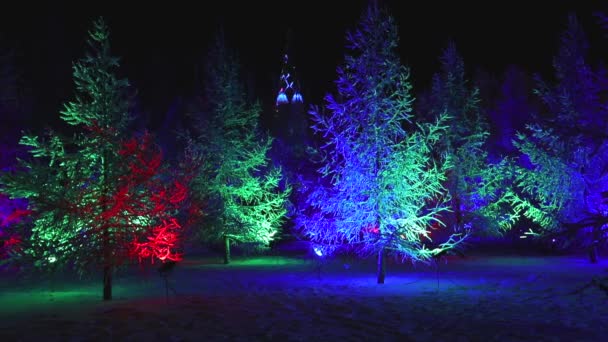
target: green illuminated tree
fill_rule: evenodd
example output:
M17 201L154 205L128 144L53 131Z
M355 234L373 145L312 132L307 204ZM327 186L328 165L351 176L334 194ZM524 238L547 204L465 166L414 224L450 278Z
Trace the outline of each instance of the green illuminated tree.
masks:
M110 55L109 31L102 19L95 21L88 40L89 50L86 56L74 64L73 72L76 89L75 101L67 103L61 114L62 119L79 130L68 140L51 131L44 137L28 135L21 138L21 144L29 147L32 158L20 160L23 172L5 173L0 181L4 191L14 198L27 198L33 214L33 228L25 234L22 259L31 260L37 267L48 270L73 267L81 274L101 267L103 271L103 300L112 299L112 275L116 268L130 258L156 252L159 245L143 243L161 234L172 233L178 226L174 218L187 193L184 182L168 182L172 175L162 162L162 155L148 134L139 139L128 139L126 133L129 105L127 80L117 78L118 59ZM162 254L159 259L167 258L167 254Z
M103 20L96 20L87 40L89 51L85 57L73 65L73 70L76 92L75 101L67 103L60 117L70 125L86 127L85 132L76 135L71 143L66 145L59 135L49 131L47 140L42 140L35 136L24 136L21 140L21 144L31 147L32 156L39 159L25 165L29 172L13 180L13 192L21 192L23 197L30 199L40 216L36 218L31 238L33 247L30 251L38 266L46 268L56 268L63 264L76 263L77 267L87 267L84 262L75 259L80 258L79 247L72 244L73 239L84 229L86 224L83 218L70 214L69 203L78 203L80 194L76 189L80 187L96 188L93 193L109 194L112 188L111 179L117 178L112 167L116 159L117 144L122 130L126 127L129 102L127 96L128 81L117 78L114 71L118 66L118 59L110 55L109 31ZM104 262L104 299L111 299L111 262ZM103 244L109 244L111 240L111 229L103 229ZM110 247L104 248L105 252L104 259L111 259ZM91 198L83 199L85 205Z
M319 180L311 184L306 203L302 204L295 224L304 237L312 242L317 250L325 254L342 250L354 250L361 256L378 255L378 283L383 283L385 276L385 253L390 253L405 259L426 261L458 244L465 236L445 234L443 242L433 236L442 233L441 215L448 211L449 195L443 185L453 164L450 159L436 154L440 141L446 133L448 117L442 114L434 124L413 124L411 86L408 69L401 65L396 51L398 35L394 19L372 4L363 16L359 29L347 35L349 51L343 67L338 68L337 85L339 96L327 95L325 99L328 114L317 108L312 108L313 129L325 142L318 154L322 156Z
M262 246L266 246L277 237L286 212L286 204L291 188L282 184L281 170L271 166L267 156L273 140L260 132L258 125L261 109L259 104L248 104L239 78L238 63L225 46L223 36L219 35L208 56L205 98L208 105L209 114L205 117L201 117L189 143L188 149L203 156L205 166L193 182L193 189L209 206L206 226L201 232L201 237L205 240L211 242L223 241L225 245L225 263L230 263L230 244L235 242L258 243Z
M585 154L583 150L579 150L580 154L573 153L576 149L572 150L568 143L551 128L545 128L538 124L526 126L526 132L519 132L513 142L516 147L529 163L516 166L514 182L515 188L508 193L507 197L513 209L512 222L516 222L522 216L537 224L539 229L529 229L525 235L540 236L555 233L564 228L564 224L583 212L583 202L576 199L582 199L585 185L581 175Z

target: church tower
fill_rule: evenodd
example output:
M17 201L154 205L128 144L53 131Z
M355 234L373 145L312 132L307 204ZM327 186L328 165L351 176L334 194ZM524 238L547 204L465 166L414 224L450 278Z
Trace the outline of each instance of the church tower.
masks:
M291 31L288 30L286 46L283 52L280 76L277 82L277 89L273 119L273 134L277 139L290 146L295 147L306 142L308 127L304 100L298 75L292 56L293 50L293 40Z

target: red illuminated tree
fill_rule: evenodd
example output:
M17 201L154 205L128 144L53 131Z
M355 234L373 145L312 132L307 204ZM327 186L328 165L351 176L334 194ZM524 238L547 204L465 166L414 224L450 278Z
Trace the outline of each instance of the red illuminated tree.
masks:
M187 215L180 220L177 215L184 208L188 198L188 189L186 185L190 180L189 172L178 175L174 174L162 164L162 154L158 148L153 145L149 134L145 134L141 139L132 139L124 143L118 154L127 159L127 172L120 177L118 190L114 194L109 203L104 205L110 209L103 213L102 220L117 220L117 226L123 226L134 234L126 239L122 247L132 256L138 257L140 262L149 257L152 264L156 258L162 261L180 261L182 256L180 252L183 227L189 223L199 211L197 206L193 204L187 209Z

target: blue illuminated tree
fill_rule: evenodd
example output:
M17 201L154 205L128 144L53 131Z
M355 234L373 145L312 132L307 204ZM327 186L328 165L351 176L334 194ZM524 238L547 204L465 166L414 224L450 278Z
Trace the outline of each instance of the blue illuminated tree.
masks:
M272 166L268 158L268 154L273 140L259 129L258 125L261 109L258 103L248 104L239 78L239 66L235 57L226 47L223 35L216 36L215 45L209 50L205 97L208 107L208 116L199 117L188 144L189 153L201 156L205 163L193 183L193 188L198 197L208 202L208 214L205 226L201 229L200 236L206 242L223 242L225 247L224 262L230 263L230 245L236 242L245 243L256 243L263 247L268 247L270 242L279 237L280 229L285 217L287 200L291 190L284 184L281 169Z
M512 141L516 131L522 130L528 122L529 113L537 112L538 98L533 94L534 82L531 76L523 70L517 66L511 65L505 70L496 99L489 101L491 107L488 111L488 116L492 124L494 132L492 136L496 149L503 154L512 155L515 151Z
M518 166L511 202L514 208L513 217L524 216L536 223L538 228L529 230L526 234L534 236L554 236L570 242L583 238L590 249L590 260L597 261L597 244L605 238L608 219L608 204L606 197L608 190L608 138L606 134L608 111L606 99L601 95L607 90L605 73L601 69L595 70L585 61L588 44L581 26L574 15L569 15L567 28L561 37L560 48L553 62L556 82L551 84L537 77L538 85L535 91L543 103L547 113L537 117L537 123L529 125L526 131L518 134L514 144L530 163Z
M363 16L358 30L347 34L349 52L346 56L344 66L338 68L337 86L339 95L335 97L330 94L325 97L328 113L316 107L311 110L313 129L326 143L320 147L321 164L318 181L308 183L306 203L302 203L296 221L297 230L315 246L316 250L324 254L347 250L355 251L361 256L378 255L378 283L383 283L385 276L385 253L391 253L405 259L425 261L461 242L464 235L451 235L444 242L433 241L434 230L430 226L442 227L441 215L447 211L449 198L443 184L452 163L450 159L434 153L441 139L446 133L447 116L441 115L434 124L413 124L411 85L409 78L409 69L401 65L396 51L398 40L397 28L393 18L375 5L371 5Z
M479 90L471 86L465 75L464 61L456 49L455 44L451 42L440 57L441 71L434 76L431 93L422 109L427 116L438 117L444 113L449 115L446 123L449 127L440 142L440 149L449 155L454 165L448 173L448 179L445 183L450 195L450 212L444 214L446 223L458 231L464 229L473 229L485 233L492 231L498 233L506 228L505 216L504 189L509 180L510 170L506 162L490 163L488 159L487 146L489 125L480 108Z

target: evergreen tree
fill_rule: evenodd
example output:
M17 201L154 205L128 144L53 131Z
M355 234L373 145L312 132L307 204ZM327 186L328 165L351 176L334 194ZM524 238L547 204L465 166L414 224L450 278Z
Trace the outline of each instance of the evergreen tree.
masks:
M439 147L452 158L454 166L448 173L446 185L451 197L451 212L446 214L446 221L457 230L472 229L485 233L489 231L496 233L505 225L503 221L504 204L502 200L503 190L508 180L509 171L505 162L494 164L488 161L487 145L489 125L481 110L478 89L470 86L465 74L464 61L456 49L455 44L451 42L440 57L441 71L434 76L432 90L426 114L436 118L446 112L450 116L446 123L450 128L443 137Z
M597 246L605 234L605 226L608 221L606 214L608 207L604 199L608 189L608 141L606 121L608 107L601 95L606 89L605 73L590 67L586 61L587 42L582 28L574 15L569 15L567 28L561 37L561 45L553 63L556 83L550 84L537 77L538 85L535 92L543 102L546 112L537 118L538 123L529 125L526 132L520 133L514 143L520 152L529 160L529 164L518 167L514 193L511 201L514 205L514 217L525 216L537 224L538 228L526 233L534 236L552 236L562 238L567 242L582 238L589 241L591 261L597 260ZM582 232L588 232L587 237L581 236Z
M73 266L81 275L100 266L103 270L103 300L112 299L112 276L116 268L130 258L139 255L147 256L150 249L137 246L164 233L175 234L175 224L171 225L171 232L158 230L167 222L171 222L187 195L184 181L167 182L167 177L171 176L162 163L162 155L147 135L137 139L127 139L125 130L128 122L129 99L126 90L129 85L127 80L116 78L115 70L119 66L118 59L110 54L109 31L103 20L95 20L87 42L90 49L86 56L73 66L77 97L66 105L60 116L64 121L81 129L72 139L66 139L51 131L46 138L30 135L22 136L21 144L28 146L33 159L20 161L23 171L4 174L0 182L11 197L28 199L34 222L31 231L25 233L22 260L30 260L38 267L49 271ZM175 258L175 250L168 254L154 254L160 259Z
M286 203L291 189L280 182L282 178L281 169L272 167L267 156L273 140L260 132L258 125L261 109L259 104L247 104L239 76L237 59L226 48L223 36L220 34L209 53L205 97L209 107L209 115L200 119L188 148L191 153L203 156L206 165L193 181L193 186L198 196L207 201L209 207L208 224L201 232L201 237L208 242L223 241L225 245L225 263L230 263L230 244L235 242L258 243L264 247L277 237L286 213Z
M561 36L559 50L553 61L556 83L552 85L542 80L540 76L536 75L537 85L535 92L540 98L547 109L548 114L546 118L551 125L567 136L582 134L592 134L596 131L605 131L608 126L605 119L606 108L600 98L603 91L599 77L601 75L593 70L586 60L589 45L582 27L573 13L568 16L568 27ZM577 127L577 130L572 130L572 127Z
M31 95L18 65L20 55L18 54L17 49L10 49L5 47L6 41L0 33L0 170L5 171L15 167L16 158L25 152L18 145L20 127L27 121L31 111L32 100ZM23 223L23 219L28 215L27 202L23 199L10 199L5 193L0 193L0 263L4 263L11 255L20 249L20 237L18 233L18 226Z
M300 232L325 254L351 248L361 255L378 255L378 282L383 284L385 275L384 256L387 251L406 259L427 260L461 242L464 236L453 235L441 244L431 239L431 225L443 226L440 216L447 211L449 197L443 184L452 165L450 158L437 158L433 155L441 138L446 134L447 117L442 115L432 124L412 125L412 96L408 69L401 65L395 50L398 42L397 28L393 18L375 5L371 5L363 16L358 30L347 35L349 53L346 57L344 66L338 69L337 85L339 96L326 95L327 114L315 106L311 111L314 132L322 136L326 142L318 153L323 156L319 182L310 191L306 203L302 204L296 223Z
M494 146L503 154L511 155L517 152L512 142L516 132L524 129L528 119L529 113L537 112L537 102L532 91L534 87L532 78L517 66L511 65L506 70L503 75L501 84L497 87L499 90L496 99L491 102L488 113L495 133L494 138Z

